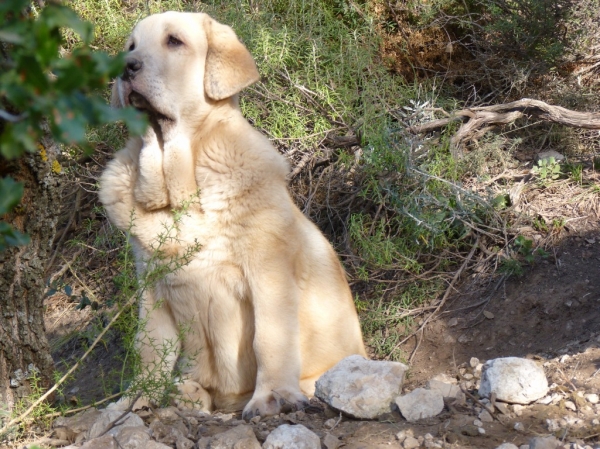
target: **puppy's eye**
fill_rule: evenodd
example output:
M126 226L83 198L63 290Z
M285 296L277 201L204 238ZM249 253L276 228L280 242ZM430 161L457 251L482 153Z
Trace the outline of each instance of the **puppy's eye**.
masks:
M183 42L174 36L169 34L167 42L168 46L174 47L178 47L183 45Z
M128 51L133 51L135 48L135 44L133 43L131 43L128 49Z

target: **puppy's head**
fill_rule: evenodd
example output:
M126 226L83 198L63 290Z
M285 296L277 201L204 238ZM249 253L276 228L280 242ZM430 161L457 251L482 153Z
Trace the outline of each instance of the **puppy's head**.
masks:
M190 13L168 12L147 17L136 26L126 44L126 67L122 76L114 84L111 101L114 107L131 105L150 114L159 120L179 121L192 119L204 109L209 102L228 99L260 78L253 58L231 28L221 24L203 13Z

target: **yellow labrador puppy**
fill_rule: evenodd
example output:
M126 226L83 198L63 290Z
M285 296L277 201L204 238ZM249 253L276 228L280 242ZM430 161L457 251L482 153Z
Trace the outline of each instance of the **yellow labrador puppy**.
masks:
M113 89L113 102L122 105L131 105L148 113L151 125L143 138L132 138L108 165L100 180L100 198L113 224L132 233L139 275L149 268L147 262L167 228L172 232L161 248L170 256L180 255L197 242L200 246L187 265L156 282L144 295L139 314L145 325L137 338L146 370L172 370L180 354L186 357L188 367L179 388L184 397L203 409L244 409L243 418L276 414L285 409L302 407L314 391L315 379L349 354L365 354L358 318L343 270L329 242L293 203L287 189L288 164L263 135L251 127L238 108L237 92L260 79L254 60L230 27L220 24L205 14L168 12L146 18L137 25L127 43L126 70ZM174 211L196 194L196 199L174 223ZM164 350L169 354L164 367ZM179 339L181 327L187 329Z

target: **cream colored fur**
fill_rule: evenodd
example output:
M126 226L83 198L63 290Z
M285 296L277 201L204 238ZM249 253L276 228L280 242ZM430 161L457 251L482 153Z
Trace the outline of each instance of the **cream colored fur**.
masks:
M138 337L143 364L150 369L160 361L158 345L176 344L164 369L172 370L182 351L190 365L179 391L203 409L244 409L244 417L277 414L286 406L301 407L314 392L314 381L341 359L352 354L365 355L358 319L344 272L332 248L320 231L295 206L287 190L288 164L264 136L254 129L242 116L237 103L237 92L259 79L253 59L231 29L202 14L170 12L145 18L135 28L125 48L132 48L127 59L143 63L140 69L116 83L112 101L152 109L169 119L157 122L142 138L132 138L108 165L101 178L100 198L112 222L123 231L131 228L139 274L143 274L159 235L173 223L173 211L199 191L199 200L187 210L177 227L176 238L168 241L165 248L169 255L182 254L187 246L197 242L202 246L187 266L157 282L144 296L139 312L146 325ZM180 344L177 337L180 325L188 328Z

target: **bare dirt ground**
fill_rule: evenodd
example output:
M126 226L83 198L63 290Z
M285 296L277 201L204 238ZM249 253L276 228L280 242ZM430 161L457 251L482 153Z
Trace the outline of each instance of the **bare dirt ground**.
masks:
M566 443L571 442L582 446L600 444L600 407L585 399L585 394L600 393L600 222L598 194L587 196L571 184L559 183L549 187L524 189L519 207L545 218L548 223L555 217L561 217L561 226L544 234L530 227L522 227L517 231L546 249L547 258L537 257L533 265L525 265L524 275L507 277L488 267L478 274L476 260L445 305L441 313L427 325L424 332L408 341L402 349L407 355L416 350L404 388L406 392L423 385L434 376L443 373L460 383L474 396L463 403L448 403L440 416L414 424L407 423L397 411L373 421L354 420L340 415L316 399L306 412L277 416L252 424L259 441L263 441L271 430L284 423L301 423L324 439L327 433L338 439L323 447L357 448L402 447L396 436L400 431L409 429L427 445L429 441L443 443L444 447L495 448L505 441L521 446L537 435L554 435ZM493 422L475 423L482 408L477 399L478 372L470 365L474 356L481 362L503 356L527 357L543 365L551 386L550 397L521 410L510 407L495 412ZM106 325L106 315L86 309L81 311L59 294L47 300L47 332L55 353L56 367L62 370L74 363L93 339L96 330ZM117 333L109 334L57 399L80 407L119 391L116 383L121 367L122 346ZM224 414L198 423L191 433L198 439L225 431L240 423L240 414Z

